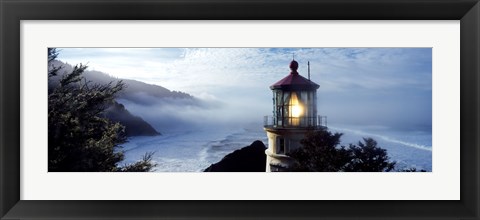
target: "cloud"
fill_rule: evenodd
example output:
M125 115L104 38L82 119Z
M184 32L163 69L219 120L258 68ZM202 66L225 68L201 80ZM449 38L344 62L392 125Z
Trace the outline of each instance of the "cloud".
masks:
M132 48L85 48L81 49L63 48L58 59L71 63L88 62L91 68L123 78L129 78L163 86L171 90L184 91L211 103L214 108L208 110L190 109L180 109L163 107L157 111L174 115L175 111L179 119L187 121L202 117L208 120L230 121L234 118L256 120L261 120L261 116L271 114L272 108L270 85L289 74L288 66L293 54L299 63L299 73L307 77L307 61L310 61L311 79L321 85L319 91L319 109L329 116L331 122L339 121L378 124L387 124L396 126L402 124L431 124L432 60L431 48L142 48L138 49Z

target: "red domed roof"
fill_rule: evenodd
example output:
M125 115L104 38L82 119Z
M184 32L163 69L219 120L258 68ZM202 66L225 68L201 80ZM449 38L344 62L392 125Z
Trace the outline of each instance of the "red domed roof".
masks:
M273 89L290 90L315 90L319 88L320 87L319 85L304 77L298 74L297 70L298 68L298 64L294 59L290 64L291 73L287 76L282 79L271 86L270 87L273 91Z

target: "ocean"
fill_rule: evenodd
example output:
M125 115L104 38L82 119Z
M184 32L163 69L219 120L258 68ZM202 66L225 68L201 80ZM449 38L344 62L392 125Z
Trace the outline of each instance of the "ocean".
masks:
M218 162L226 155L236 150L249 145L256 140L260 140L267 146L268 140L262 124L251 124L247 126L225 127L185 130L180 130L164 132L159 136L150 137L146 136L129 138L127 143L122 145L125 152L125 163L132 163L141 158L146 152L154 152L153 160L159 165L155 168L155 172L200 172L212 164ZM364 137L370 137L376 140L379 147L386 149L391 161L396 161L396 169L414 168L421 170L432 171L432 135L431 130L404 130L378 126L329 125L329 131L343 133L340 144L346 146L351 143L356 144Z

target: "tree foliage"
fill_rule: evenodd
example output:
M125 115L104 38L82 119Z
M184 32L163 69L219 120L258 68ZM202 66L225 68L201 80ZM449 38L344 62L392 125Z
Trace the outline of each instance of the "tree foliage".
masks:
M142 160L136 162L131 164L126 164L123 166L118 168L118 166L115 171L126 172L143 172L152 170L156 165L156 164L152 162L152 157L154 153L152 152L148 152L143 156Z
M300 143L304 146L289 153L288 155L297 160L297 164L287 170L290 171L303 171L326 172L376 172L391 171L395 167L395 162L390 162L385 149L377 147L377 142L370 138L364 138L363 142L359 142L358 146L350 144L348 148L339 145L342 133L331 133L326 129L322 129L313 132L307 133L305 137Z
M141 161L119 167L118 163L124 159L124 153L120 149L120 144L125 143L124 127L120 124L112 122L102 116L104 111L114 100L115 94L124 88L124 84L120 81L115 84L110 83L103 85L96 84L92 85L83 78L82 74L88 66L80 64L74 67L72 71L62 75L57 86L49 90L48 99L48 161L49 171L149 171L156 165L151 162L152 153L147 153ZM54 67L51 63L58 55L56 49L48 48L49 78L58 75L59 67Z
M48 48L48 62L49 68L48 75L49 77L54 76L56 76L58 72L61 68L62 67L57 67L53 66L52 61L54 61L58 56L58 52L56 48Z
M377 143L374 139L370 138L363 138L364 143L358 141L358 146L350 144L348 149L350 161L344 166L343 171L352 172L375 172L390 171L394 169L396 162L389 162L389 158L387 154L387 150L377 147Z
M334 172L339 171L348 159L348 154L344 148L338 148L342 134L338 133L333 134L325 129L320 131L307 133L304 139L301 141L302 147L294 151L289 153L289 156L297 160L297 165L292 168L295 171L306 171L329 172Z

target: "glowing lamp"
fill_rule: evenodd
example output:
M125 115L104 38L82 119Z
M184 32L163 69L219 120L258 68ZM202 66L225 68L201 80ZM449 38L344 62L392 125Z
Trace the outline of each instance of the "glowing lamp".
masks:
M292 96L290 100L290 105L291 111L290 109L291 115L291 116L297 118L301 116L303 112L303 110L302 106L299 102L296 93L292 93Z

